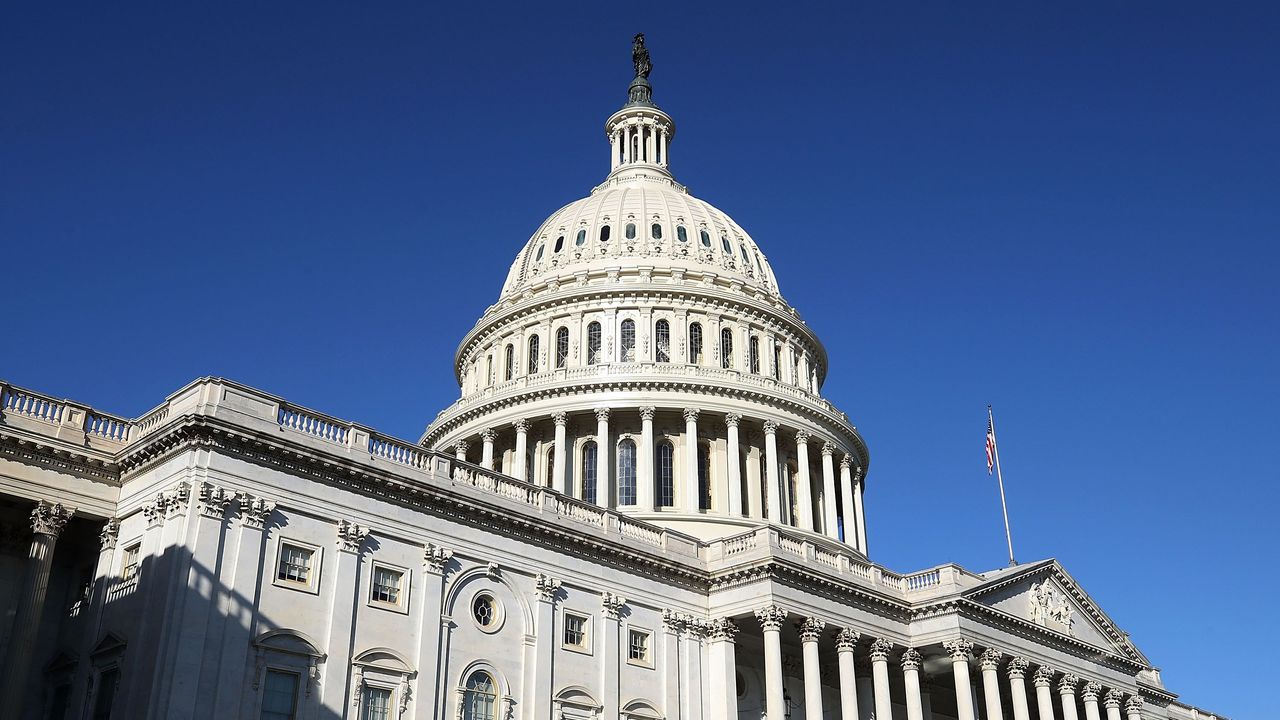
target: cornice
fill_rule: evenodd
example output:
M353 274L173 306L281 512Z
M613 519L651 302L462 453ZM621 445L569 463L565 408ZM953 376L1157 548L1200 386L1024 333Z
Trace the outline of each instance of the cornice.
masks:
M0 423L0 454L22 463L40 466L56 472L66 473L117 486L121 483L119 468L112 456L85 451L70 445L38 436L30 436Z

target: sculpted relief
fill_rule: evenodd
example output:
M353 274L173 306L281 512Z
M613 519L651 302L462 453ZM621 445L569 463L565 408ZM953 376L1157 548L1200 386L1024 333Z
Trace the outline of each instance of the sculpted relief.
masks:
M1028 597L1030 615L1033 622L1037 624L1071 634L1074 621L1072 607L1064 594L1047 580L1037 583L1033 583Z

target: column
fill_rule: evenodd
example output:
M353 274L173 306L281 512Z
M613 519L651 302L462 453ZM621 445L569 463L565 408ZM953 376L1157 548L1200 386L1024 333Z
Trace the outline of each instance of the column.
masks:
M811 531L815 530L808 457L808 443L810 436L806 431L797 431L795 436L797 455L797 503L799 510L798 526L802 529Z
M572 488L567 487L566 480L566 465L568 461L566 443L567 413L560 411L552 414L554 426L553 471L553 477L548 480L551 487L569 496L572 496Z
M770 523L781 524L781 506L778 470L776 432L779 424L773 421L767 421L762 425L765 434L766 454L766 492L767 518Z
M699 414L699 410L695 408L684 408L683 413L686 424L684 441L686 458L685 469L685 496L684 511L691 513L698 512L701 506L698 472L698 438L697 421Z
M1000 651L993 648L987 648L981 656L980 660L986 711L986 720L1003 720L999 683L998 668L1003 655ZM1091 720L1098 720L1096 717Z
M681 668L679 658L679 634L683 621L681 615L665 608L662 613L663 627L663 655L661 676L663 684L664 712L666 720L680 720L680 686Z
M1137 696L1130 696L1125 702L1125 711L1127 720L1142 720L1141 712L1144 702L1142 698Z
M782 667L782 659L780 635L781 624L785 621L787 615L786 611L774 605L755 610L755 614L762 627L765 653L765 677L766 720L786 720Z
M527 479L527 434L529 423L527 419L521 418L514 421L514 427L516 434L515 454L512 475L522 481Z
M535 579L534 632L534 661L532 665L533 678L530 699L530 716L532 720L551 720L553 687L552 682L553 656L557 641L554 604L561 585L561 581L539 573ZM444 670L445 660L441 658L438 672ZM433 716L438 709L438 704L428 709Z
M654 466L655 452L653 428L653 421L657 410L652 406L640 407L640 414L642 422L641 440L637 462L637 500L638 508L643 511L653 511L655 504L655 481Z
M874 720L874 690L872 678L872 670L869 658L855 658L855 683L858 695L857 709L858 713L858 720Z
M661 128L660 143L660 164L665 167L669 164L667 155L668 141L668 131L666 127Z
M51 505L40 499L30 515L33 534L27 557L22 593L19 597L7 653L3 680L0 686L0 707L13 709L26 707L25 693L34 647L43 615L54 551L57 539L75 510L56 502Z
M1050 668L1042 666L1038 668L1033 677L1033 683L1036 689L1037 704L1039 720L1054 720L1055 717L1050 687L1055 672Z
M1015 657L1008 664L1006 670L1010 684L1014 720L1030 720L1029 707L1026 692L1025 675L1030 663L1025 658ZM1113 720L1119 720L1118 716Z
M1062 676L1059 681L1058 688L1063 716L1063 720L1078 720L1076 705L1075 691L1079 683L1079 678L1073 674L1067 673Z
M1121 715L1120 708L1123 697L1123 693L1115 689L1108 690L1104 698L1104 704L1107 720L1121 720Z
M921 654L915 648L908 648L904 653L901 660L905 692L906 712L907 720L923 720L923 714L919 674L919 669L923 659Z
M416 687L413 693L415 720L432 720L440 700L437 696L441 672L444 664L440 662L441 623L445 570L453 555L451 550L428 543L423 552L423 596L420 600L418 651L416 661L418 672L415 681Z
M888 658L893 646L891 642L881 638L874 641L871 647L872 672L873 678L875 715L876 720L888 719L892 720L892 708L888 670Z
M709 643L708 648L709 666L710 720L737 720L738 716L736 676L736 661L734 639L739 629L731 618L719 618L712 621L709 630Z
M466 455L468 444L465 440L459 440L454 445L454 454L456 460L464 462L466 461Z
M860 636L858 632L850 628L841 628L836 635L839 677L840 704L841 708L840 720L859 720L857 679L855 669L854 653L856 648L856 644Z
M224 549L224 562L235 562L230 585L223 589L224 600L222 612L229 618L222 633L222 661L219 668L211 717L236 717L243 699L243 681L250 663L251 644L257 625L256 608L258 597L256 592L239 593L237 589L254 588L262 569L262 558L265 542L265 529L276 509L276 503L259 497L245 495L240 498L238 511L239 527L234 550Z
M337 527L337 547L332 596L325 641L325 679L322 684L321 705L336 717L342 717L345 710L346 696L353 637L352 626L355 620L355 601L360 592L359 582L360 556L363 543L370 529L341 519Z
M496 433L492 428L487 428L481 431L481 437L483 442L482 453L481 466L488 470L493 470L494 456L494 441L496 437Z
M943 642L943 646L951 657L957 704L958 720L976 720L974 705L974 697L971 685L969 662L972 645L968 640L961 638Z
M607 507L611 490L610 455L609 422L610 412L609 408L596 408L595 413L597 420L597 460L596 475L595 504L601 507Z
M1098 705L1098 698L1102 691L1102 685L1094 680L1086 683L1082 691L1081 696L1084 705L1086 720L1101 720Z
M619 143L618 134L616 131L610 134L611 154L611 171L617 168L619 164Z
M857 467L854 477L853 497L855 506L858 546L858 550L868 556L868 549L863 501L863 467Z
M621 131L621 135L623 147L622 154L622 160L623 164L631 162L631 126L624 126Z
M839 531L837 517L837 498L833 456L835 449L834 443L824 442L821 449L823 480L823 508L824 512L823 531L829 537L839 540Z
M85 599L82 611L87 613L87 619L81 641L80 658L88 658L100 635L101 619L108 590L113 583L113 560L118 538L119 522L113 517L106 520L100 532L100 550L89 597ZM82 708L87 699L85 695L90 669L89 663L81 661L76 666L69 708Z
M655 156L657 143L653 125L647 128L645 141L646 149L646 161L650 163L656 163Z
M619 717L620 701L620 680L619 663L620 659L619 640L620 627L619 618L622 607L627 603L625 598L611 592L604 592L601 597L601 623L603 630L603 653L601 667L602 707L601 716L609 718Z
M820 619L809 617L796 625L801 638L805 705L805 720L823 720L821 681L821 673L818 642L825 625Z
M727 447L726 456L728 491L728 515L742 515L742 493L741 462L739 444L739 426L741 419L741 415L736 413L728 413L725 418L727 430Z
M852 457L845 453L840 460L840 485L842 500L841 510L843 518L843 542L857 549L859 547L857 537L858 526L857 517L854 505L854 489L851 470L852 462Z

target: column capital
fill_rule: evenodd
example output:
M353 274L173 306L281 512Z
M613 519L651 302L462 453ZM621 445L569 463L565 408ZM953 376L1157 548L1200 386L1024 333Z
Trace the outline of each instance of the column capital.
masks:
M838 652L853 652L860 637L860 633L852 628L845 627L838 630L834 636L837 644L837 648Z
M1125 700L1124 707L1127 714L1140 714L1144 704L1143 698L1136 696L1130 696Z
M492 443L495 439L497 434L495 430L491 428L484 428L480 433L481 439L487 443Z
M610 415L610 408L604 407L599 408L595 408L594 413L598 422L608 422Z
M802 642L817 642L819 639L825 627L825 622L815 617L806 617L796 624L797 629L801 637Z
M227 490L219 486L201 482L198 494L200 505L200 516L213 519L222 520L225 516L228 506L238 498L238 494Z
M1073 674L1066 673L1059 679L1058 690L1060 695L1074 695L1077 687L1080 681L1079 677Z
M873 641L870 650L870 656L873 662L882 662L886 661L893 648L893 643L886 639L882 638L878 638Z
M1045 666L1041 666L1035 671L1033 678L1033 682L1036 687L1050 687L1055 671L1051 668Z
M824 441L821 447L821 455L825 457L826 456L833 456L835 452L836 448L832 442L828 441Z
M535 579L535 590L539 600L549 602L553 601L562 584L560 580L551 577L543 574L538 574Z
M39 500L36 506L32 511L30 517L33 533L47 535L57 538L60 534L69 520L75 514L75 509L64 506L59 502L47 503L43 500Z
M564 411L558 411L551 414L553 422L556 427L563 427L567 426L567 420L568 414Z
M1093 681L1088 681L1082 689L1081 697L1084 702L1097 702L1098 698L1102 692L1102 686L1099 682Z
M795 434L795 440L798 445L807 445L811 437L809 432L802 430L798 430Z
M980 657L980 666L983 671L993 670L997 670L1000 662L1004 654L1000 651L994 648L987 648Z
M531 422L525 418L519 418L512 422L514 428L517 433L526 433Z
M1118 709L1121 705L1123 694L1120 690L1114 689L1109 689L1104 696L1104 707L1111 709Z
M645 406L638 409L642 421L651 421L654 419L656 412L656 408L653 406Z
M771 605L765 607L756 609L755 614L758 621L761 625L763 630L767 631L771 630L776 631L780 630L782 624L785 620L787 616L787 611L776 605Z
M711 620L709 626L709 637L713 640L733 642L739 630L736 623L730 618L724 617Z
M779 427L779 423L770 420L763 423L763 430L766 435L770 435L775 434Z
M664 609L661 615L663 624L666 631L672 634L678 634L686 630L688 617L680 613L668 609Z
M901 659L901 663L903 671L917 671L919 670L923 660L922 654L914 648L909 648L904 651Z
M103 551L109 550L116 547L120 525L117 519L113 516L106 520L100 532L100 546Z
M242 526L255 529L263 529L271 514L275 511L277 506L275 502L256 497L246 495L239 505L239 515Z
M1014 657L1009 662L1006 667L1007 674L1010 680L1020 680L1024 679L1031 662L1025 658L1019 657Z
M842 470L850 469L853 463L853 460L851 456L847 454L844 454L839 461L839 465Z
M606 592L601 595L602 613L606 618L616 620L618 619L623 605L626 605L626 598L611 592Z
M337 528L337 545L339 551L356 554L360 552L362 544L369 533L369 528L343 519L338 521Z
M971 642L963 638L950 639L941 643L948 653L953 662L957 662L966 661L970 658L973 646Z
M429 543L424 547L423 558L424 565L427 570L437 573L443 573L446 566L453 556L453 551L443 547Z
M742 418L741 414L737 413L728 413L725 417L725 423L727 427L738 427Z
M455 442L453 446L455 453L460 454L464 456L468 448L468 442L465 440L460 440Z
M696 422L700 412L699 408L685 407L682 412L684 418L686 422Z

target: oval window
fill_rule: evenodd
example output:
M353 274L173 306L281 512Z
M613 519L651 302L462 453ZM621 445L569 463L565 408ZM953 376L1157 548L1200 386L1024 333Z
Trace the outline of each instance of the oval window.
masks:
M705 230L701 230L700 233L701 242L704 247L711 247L711 240L707 231Z
M634 239L636 235L636 227L634 223L628 223L625 227L625 237L628 239Z
M497 620L497 613L496 600L490 595L486 594L476 595L473 601L472 608L473 618L478 625L483 628L487 628L492 627Z
M610 226L606 225L601 227L600 232L599 238L601 242L607 242L610 238Z
M651 227L651 237L656 240L662 239L662 228L660 224L654 223Z
M687 242L687 235L685 227L681 225L677 227L677 238L679 242Z
M744 244L740 244L740 253L745 265L750 265L750 259Z
M562 249L564 241L564 236L560 235L556 240L554 247L554 252L559 253Z
M535 262L540 261L544 255L545 245L540 245L537 250L535 258Z
M575 241L575 245L581 246L585 243L586 233L586 229L582 229L578 231Z
M732 249L727 237L723 236L721 238L723 251L728 254L732 255Z

